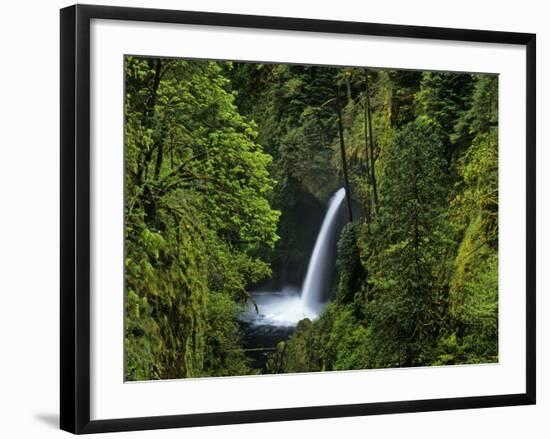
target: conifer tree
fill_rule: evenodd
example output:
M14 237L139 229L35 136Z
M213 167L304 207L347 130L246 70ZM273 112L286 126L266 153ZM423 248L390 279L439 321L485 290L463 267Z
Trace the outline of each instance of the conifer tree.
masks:
M393 145L387 155L382 174L380 189L380 207L372 232L377 250L367 264L372 285L374 300L367 304L367 314L373 329L376 355L381 363L408 366L424 363L423 353L431 346L438 331L441 285L439 276L440 264L446 238L443 227L443 208L447 188L444 173L443 146L432 123L422 118L404 126L395 137Z

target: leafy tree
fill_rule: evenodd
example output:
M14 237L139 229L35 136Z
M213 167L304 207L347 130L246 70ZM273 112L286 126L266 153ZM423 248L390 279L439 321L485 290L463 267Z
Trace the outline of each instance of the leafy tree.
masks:
M269 266L259 258L262 248L275 246L278 212L270 207L270 197L274 183L267 170L271 159L255 141L255 127L238 113L229 81L224 77L220 63L126 57L126 122L125 126L126 168L126 210L125 215L127 312L126 317L127 379L168 378L223 374L246 370L245 356L237 354L240 344L235 320L236 302L247 299L246 286L270 274ZM232 357L235 363L229 367L223 356Z

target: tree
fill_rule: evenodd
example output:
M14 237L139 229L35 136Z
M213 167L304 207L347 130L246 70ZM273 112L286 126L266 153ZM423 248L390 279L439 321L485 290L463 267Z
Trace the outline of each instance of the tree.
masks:
M447 72L423 72L421 86L416 98L419 108L417 112L433 121L437 129L438 135L444 146L445 155L449 165L456 155L461 152L466 145L462 142L466 138L462 136L453 136L458 119L469 109L473 87L475 80L473 76L468 74L459 74Z
M377 360L383 365L410 366L424 364L426 351L430 349L438 333L443 286L440 276L442 258L446 250L443 214L446 186L444 172L443 146L432 123L423 119L419 119L404 126L396 135L394 144L386 157L380 185L380 208L369 239L375 241L376 252L366 262L373 290L373 300L366 305L367 318L372 328Z
M278 238L276 232L279 213L270 207L270 197L275 182L267 172L271 159L255 141L255 127L238 113L229 81L224 77L220 63L126 57L125 187L126 207L125 216L127 309L126 314L127 379L176 378L228 373L232 370L246 370L246 358L239 351L239 332L235 325L236 305L247 299L246 286L270 274L269 266L259 258L264 247L272 248ZM231 368L221 359L224 355L233 359Z

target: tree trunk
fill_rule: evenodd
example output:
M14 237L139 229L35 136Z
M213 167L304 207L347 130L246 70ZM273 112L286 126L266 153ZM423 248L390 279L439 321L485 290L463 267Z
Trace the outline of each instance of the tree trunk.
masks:
M378 208L378 197L375 170L374 147L374 143L372 129L372 115L371 108L369 90L368 75L368 71L369 70L365 69L365 88L366 98L365 103L367 108L368 120L369 145L370 147L370 180L373 191L373 198L375 210L376 212Z
M364 131L365 153L365 170L367 178L372 188L372 183L371 178L369 162L370 161L369 156L370 155L368 139L368 114L367 95L367 91L365 91L364 108ZM368 201L367 199L366 211L367 227L370 234L370 230L371 214L373 205L373 201L370 193L367 193Z
M154 180L158 180L159 179L163 158L163 145L162 141L160 141L158 146L158 150L156 159L154 176Z
M161 78L161 73L162 61L157 58L155 65L155 71L151 91L143 112L142 119L142 126L145 128L151 128L152 125L150 120L154 112L157 97L157 93ZM153 153L154 148L152 148L146 152L142 160L138 162L138 169L136 175L137 184L141 185L144 173L146 173L146 169Z
M344 140L342 120L341 110L340 103L340 98L339 85L336 88L336 103L338 119L338 123L341 157L343 170L345 190L346 190L346 197L348 209L348 213L349 221L352 222L353 220L351 204L351 194L348 176L347 162L346 160Z

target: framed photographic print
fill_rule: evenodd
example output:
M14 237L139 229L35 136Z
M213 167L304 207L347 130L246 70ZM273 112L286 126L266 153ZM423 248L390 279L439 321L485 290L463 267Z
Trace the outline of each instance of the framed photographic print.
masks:
M533 34L164 10L75 5L61 10L61 429L84 433L535 404L535 38Z

